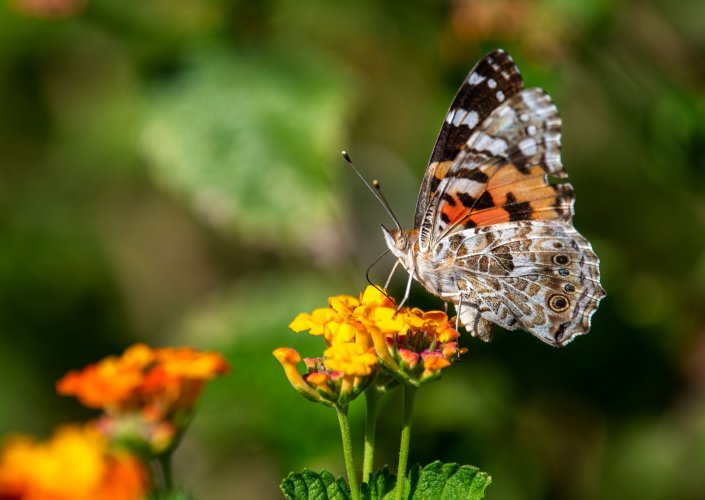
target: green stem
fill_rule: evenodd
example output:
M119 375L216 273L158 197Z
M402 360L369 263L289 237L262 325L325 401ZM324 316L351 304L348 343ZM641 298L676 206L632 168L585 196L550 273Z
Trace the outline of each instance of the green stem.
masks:
M171 465L172 452L168 451L158 457L158 461L162 474L163 483L162 485L164 491L171 491L173 488L173 484L172 463Z
M347 408L343 408L336 406L336 410L339 422L341 433L346 470L352 498L354 500L360 500L360 494L355 471L350 433L350 429L347 412Z
M411 422L413 413L414 401L416 390L414 386L407 384L403 384L403 390L404 406L400 449L399 456L399 460L397 474L397 482L395 492L395 500L402 500L403 496L408 456L410 444L411 428Z
M154 484L156 491L163 492L168 492L173 488L171 462L171 451L168 452L148 460L148 465L152 472L153 476Z
M373 469L375 440L377 417L379 408L379 404L382 394L373 387L371 387L365 392L366 400L366 419L364 447L363 470L363 474L362 478L363 482L368 482Z

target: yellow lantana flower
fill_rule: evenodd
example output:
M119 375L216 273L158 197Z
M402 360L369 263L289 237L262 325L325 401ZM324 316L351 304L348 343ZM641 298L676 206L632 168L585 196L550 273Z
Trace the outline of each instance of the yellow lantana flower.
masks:
M349 342L347 343L338 343L325 350L323 358L308 358L304 360L308 370L306 374L299 373L297 366L302 360L298 352L289 348L278 348L273 353L284 369L288 379L296 390L309 399L329 405L345 405L362 391L373 374L377 359L373 351L359 344Z
M374 352L356 343L349 342L337 344L329 348L324 351L324 365L330 370L340 372L347 376L358 377L365 376L371 374L377 362L377 357Z
M305 313L298 314L290 324L289 327L296 332L308 331L313 335L323 335L327 324L335 319L337 315L336 311L329 308L321 308L314 310L311 314Z
M346 295L331 296L328 301L329 307L316 309L311 313L300 313L289 326L296 332L308 331L312 335L323 336L327 347L322 357L307 360L308 374L300 375L296 367L301 358L293 357L287 348L280 348L273 353L282 364L292 385L305 396L329 404L354 399L375 375L380 364L395 378L415 384L419 384L437 377L442 369L451 364L464 350L459 349L456 341L458 334L446 314L440 311L426 311L416 308L397 308L395 302L379 287L369 285L359 298Z

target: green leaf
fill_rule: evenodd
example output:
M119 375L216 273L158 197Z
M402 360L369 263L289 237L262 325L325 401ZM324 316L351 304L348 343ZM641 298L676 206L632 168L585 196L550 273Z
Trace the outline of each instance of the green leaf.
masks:
M405 481L403 498L411 500L453 500L457 499L478 500L484 498L484 491L491 482L491 477L477 468L472 466L455 464L446 464L436 461L422 468L418 464L410 470ZM361 488L362 497L366 500L392 500L395 495L395 478L386 466L374 473L369 483L362 483Z
M368 483L363 483L361 486L361 491L362 497L366 500L380 500L393 498L394 494L394 489L396 482L396 478L389 470L387 466L384 466L383 468L375 472Z
M282 483L280 487L286 498L292 500L351 500L350 491L344 479L340 478L337 479L329 472L325 470L319 473L305 469L301 472L297 473L290 473Z
M455 464L456 463L446 464L436 461L424 467L415 466L409 473L407 489L411 492L409 498L416 500L427 500L457 499L478 500L484 498L484 491L491 482L491 477L477 468L472 466Z
M286 50L241 50L235 51L204 50L194 55L181 72L155 87L147 96L147 116L141 136L141 145L153 175L161 185L186 199L197 213L214 226L248 243L290 250L287 245L307 248L320 243L311 228L322 234L335 234L341 209L333 188L335 174L345 171L339 153L345 142L344 136L353 98L352 80L339 62L329 56Z

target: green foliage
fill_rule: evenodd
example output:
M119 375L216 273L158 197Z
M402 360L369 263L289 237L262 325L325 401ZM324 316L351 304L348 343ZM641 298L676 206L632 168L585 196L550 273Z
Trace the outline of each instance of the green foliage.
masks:
M404 500L479 500L484 498L485 489L491 484L491 477L477 468L468 465L446 464L436 461L424 467L417 465L412 468L405 479ZM348 487L342 478L335 479L331 473L324 471L319 474L309 470L298 473L290 473L280 487L289 500L347 500L351 499ZM369 482L361 484L361 492L363 500L389 500L394 499L396 479L386 466L375 473Z
M148 500L195 500L191 494L184 490L179 489L163 492L151 492L148 497Z
M396 478L387 465L374 472L371 476L369 481L361 484L361 493L364 499L390 499L394 497ZM414 471L415 467L411 470Z
M181 74L166 84L157 85L147 94L148 115L142 136L143 149L159 182L177 193L185 195L195 210L216 226L252 244L286 245L302 243L301 234L313 227L321 229L334 226L336 211L330 198L332 174L340 161L338 149L330 146L344 143L344 128L352 100L350 79L334 59L318 54L268 50L250 51L241 50L232 52L216 51L198 52L189 58Z
M349 489L343 478L336 478L329 472L324 470L320 473L304 469L301 473L290 473L281 485L281 489L287 499L294 500L306 500L310 499L325 500L348 500L351 498Z
M424 467L417 466L411 469L407 479L411 493L410 498L421 500L446 499L457 499L478 500L484 498L485 489L491 484L491 477L474 466L451 464L446 464L436 461Z

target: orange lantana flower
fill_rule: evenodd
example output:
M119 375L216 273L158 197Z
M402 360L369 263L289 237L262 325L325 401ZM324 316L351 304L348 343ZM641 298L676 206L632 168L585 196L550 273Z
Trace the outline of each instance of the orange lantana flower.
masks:
M57 382L57 390L60 394L76 396L84 405L96 408L102 408L109 412L119 412L131 410L144 410L155 411L161 416L168 416L170 412L191 406L198 396L205 382L229 370L228 364L220 354L200 351L192 348L159 348L153 349L143 344L136 344L126 350L122 356L118 357L111 356L80 371L72 371Z
M113 432L121 436L148 442L154 452L161 452L172 443L169 437L175 437L188 421L188 417L206 382L230 369L221 354L200 351L192 348L152 348L143 344L137 344L127 349L121 357L111 356L80 371L72 371L56 383L59 394L76 396L85 406L104 409L106 415L100 422L101 428L107 432Z
M23 500L91 500L95 499L120 500L135 500L144 498L147 491L147 473L143 465L134 457L126 453L110 450L106 439L92 426L81 427L66 427L57 431L51 440L45 443L38 443L31 438L19 436L9 438L0 452L0 498Z

